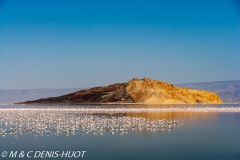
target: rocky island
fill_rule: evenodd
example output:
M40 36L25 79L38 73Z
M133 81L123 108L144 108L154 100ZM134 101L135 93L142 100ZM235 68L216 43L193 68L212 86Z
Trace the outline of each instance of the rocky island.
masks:
M125 83L117 83L112 85L100 87L96 87L84 90L77 91L73 93L68 94L56 97L52 97L30 101L21 102L17 104L88 104L125 103L155 103L178 104L189 104L204 103L202 104L211 103L223 103L216 93L210 92L203 90L198 90L187 88L181 88L168 83L148 78L140 79L134 78L130 81Z

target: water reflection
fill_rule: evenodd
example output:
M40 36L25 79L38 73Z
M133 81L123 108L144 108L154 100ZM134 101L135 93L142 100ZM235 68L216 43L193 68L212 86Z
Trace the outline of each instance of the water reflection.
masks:
M125 115L129 117L140 117L150 119L165 119L169 120L178 119L186 121L191 121L195 119L199 120L204 119L212 119L213 117L217 117L218 113L216 112L142 112L140 113L126 113Z
M13 135L16 137L20 135L27 134L32 134L36 137L41 136L60 135L64 135L68 136L71 135L82 134L82 135L91 133L95 135L99 134L102 135L105 133L118 134L123 135L133 131L149 131L151 132L167 130L170 131L175 127L182 125L183 121L176 120L158 119L153 119L141 117L135 117L130 114L132 113L122 114L96 114L89 114L78 112L71 112L61 111L61 109L53 111L45 109L37 110L23 110L15 109L7 110L2 109L0 113L0 132L2 136Z

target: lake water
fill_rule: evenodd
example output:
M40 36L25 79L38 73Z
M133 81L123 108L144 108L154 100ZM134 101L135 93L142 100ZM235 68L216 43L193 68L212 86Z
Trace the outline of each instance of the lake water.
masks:
M1 124L0 147L0 159L87 159L115 160L134 159L138 160L165 159L214 159L218 160L223 159L227 159L240 160L240 112L153 112L101 113L93 113L89 114L64 111L47 110L48 106L18 106L0 106L0 120ZM240 107L239 104L227 105L126 105L77 106L88 108L105 108L109 107L114 108L132 108L191 107ZM61 106L49 106L52 108L60 108L59 110L67 107ZM76 106L69 106L66 108L76 108ZM21 108L21 110L15 110L12 108ZM32 109L23 111L25 108L30 108ZM3 110L9 108L12 110ZM41 110L33 110L39 108Z

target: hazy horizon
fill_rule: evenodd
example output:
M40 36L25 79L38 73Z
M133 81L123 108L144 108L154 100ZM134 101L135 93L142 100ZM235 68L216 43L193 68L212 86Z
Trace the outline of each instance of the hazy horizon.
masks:
M51 89L88 88L98 86L104 86L116 83L126 82L134 78L150 78L167 82L174 84L211 82L218 81L240 80L240 6L238 1L234 0L209 1L205 0L192 1L188 0L180 1L175 0L165 1L157 1L153 0L147 1L111 1L107 0L99 1L94 0L86 1L38 1L24 0L20 1L14 0L0 1L0 90L40 89L44 88Z
M95 87L101 87L99 86L91 86L87 87L83 87L69 88L63 88L65 87L59 88L31 88L15 89L0 89L0 91L14 91L29 90L64 90L77 89L84 90L82 89L87 89ZM178 83L174 84L172 83L170 84L177 85L190 84L194 84L209 83L224 82L236 82L240 81L240 80L227 80L225 81L218 81L202 82L196 82L190 83L192 82L186 83ZM112 84L103 85L101 86L107 86L113 84L116 84L114 83L110 83ZM122 83L126 83L124 82L119 82ZM144 77L147 78L149 77ZM165 80L164 82L166 82ZM168 81L167 83L169 83Z

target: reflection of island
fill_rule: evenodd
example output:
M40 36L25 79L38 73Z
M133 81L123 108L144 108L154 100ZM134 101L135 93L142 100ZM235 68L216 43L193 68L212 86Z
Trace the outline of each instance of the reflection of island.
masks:
M175 127L183 124L183 121L173 120L160 119L150 120L146 118L138 117L134 117L122 116L115 114L92 114L80 113L64 111L60 109L54 111L45 109L2 109L0 113L0 119L1 123L0 132L2 136L13 135L16 137L23 134L33 134L37 137L47 135L66 135L66 136L78 134L89 134L91 133L95 135L98 134L102 135L108 132L112 134L117 133L121 135L126 134L132 131L148 131L152 132L157 131L164 131L164 129L169 131Z
M161 119L173 120L177 119L185 121L189 121L198 120L198 121L203 120L212 119L217 117L218 113L214 112L146 112L142 113L126 113L126 116L131 117L140 117L152 120Z
M168 83L151 79L150 78L138 79L135 78L130 81L126 83L120 83L107 86L103 87L97 87L85 90L83 90L57 97L53 97L32 101L22 102L18 104L78 104L115 103L161 103L172 104L176 103L184 104L188 103L192 104L201 103L222 103L221 99L220 99L216 93L214 93L202 90L198 90L183 88L178 87Z
M139 109L143 108L152 109L167 109L162 112L151 112L133 113L135 112L130 113L126 113L126 116L135 117L141 117L151 119L168 119L166 120L178 119L182 120L187 121L195 119L207 119L212 117L213 115L215 118L220 110L217 110L218 108L206 106L207 105L200 105L196 106L194 105L190 105L186 107L186 105L171 105L166 104L164 105L140 105L142 106L136 105L127 105L127 107L132 108ZM181 110L179 111L178 112L171 110L175 108L179 109ZM223 108L226 109L226 112L232 110L232 108ZM214 111L216 112L211 112L211 108L216 110ZM180 109L182 109L185 109L183 108L190 109L185 111ZM240 111L239 109L238 109L237 110L239 113ZM202 112L202 110L206 111L207 112Z

